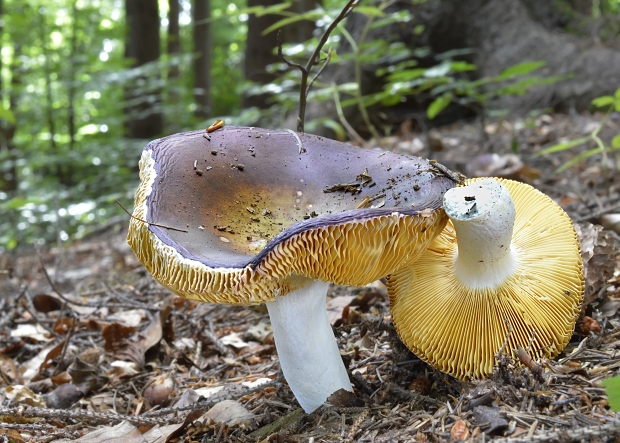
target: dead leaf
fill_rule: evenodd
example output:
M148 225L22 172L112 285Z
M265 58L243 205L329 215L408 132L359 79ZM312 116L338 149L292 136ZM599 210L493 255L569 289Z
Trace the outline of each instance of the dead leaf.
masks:
M156 426L147 432L143 434L143 438L149 443L166 443L170 437L179 429L184 426L184 422L179 424L174 424L162 426Z
M212 407L203 417L207 417L216 422L225 424L229 426L233 426L249 422L255 417L255 415L238 402L233 400L223 400Z
M95 430L76 440L71 440L65 439L59 440L55 440L55 443L149 443L140 432L137 428L127 421L124 421L113 427L103 427Z
M614 213L610 214L605 214L601 216L599 220L602 226L619 234L620 234L620 213Z
M81 392L85 395L89 394L92 391L97 391L108 382L108 378L101 374L99 368L89 364L77 357L72 364L68 367L67 372L71 375L72 381Z
M272 328L270 324L266 322L260 322L257 324L252 326L247 330L246 334L257 341L264 344L268 337L273 336Z
M333 393L328 397L326 402L333 406L345 408L350 407L362 407L365 405L363 401L357 398L354 393L341 388Z
M508 427L508 421L502 417L501 417L499 408L495 408L486 406L476 406L473 410L477 424L483 429L485 433L490 434L500 431Z
M18 372L17 366L13 359L6 355L0 353L0 370L11 379L16 380Z
M53 340L53 338L47 330L37 323L38 324L19 324L15 329L11 330L10 337L29 338L36 341L43 342L49 342Z
M8 437L8 440L4 440L4 441L8 441L14 443L25 443L25 441L19 432L13 429L0 429L0 435L5 435L4 439Z
M27 405L37 407L45 407L45 402L42 396L34 393L28 388L22 385L12 385L6 387L5 391L5 395L7 399L14 403Z
M148 317L146 310L142 309L134 309L130 310L121 311L111 314L106 317L106 321L110 321L130 327L137 327L141 325Z
M616 243L612 236L607 232L601 226L588 223L576 224L575 227L580 243L586 281L583 306L586 306L605 295L603 290L607 287L608 281L613 275L616 264L616 258L617 250Z
M32 302L34 307L38 312L45 313L56 311L60 310L62 306L62 302L57 298L47 294L39 294L32 297Z
M348 295L341 295L327 300L327 311L328 319L331 325L334 325L338 321L342 319L342 315L345 307L349 306L356 296Z
M466 424L463 420L458 420L453 426L450 433L451 433L452 437L459 441L464 441L468 439L470 434Z

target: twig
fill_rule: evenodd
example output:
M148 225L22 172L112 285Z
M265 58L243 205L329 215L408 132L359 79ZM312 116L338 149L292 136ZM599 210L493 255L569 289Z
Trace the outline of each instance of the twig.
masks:
M314 65L318 63L316 60L331 33L342 20L347 17L360 0L349 0L340 13L327 29L321 38L305 67L299 64L288 61L283 55L282 50L281 31L278 32L277 37L278 53L280 57L288 66L297 68L302 72L302 76L300 86L300 99L297 132L304 133L304 124L306 105L309 88L312 83L316 78L308 85L308 78L310 71Z
M365 142L363 138L359 135L346 119L346 118L343 112L336 83L332 83L332 92L334 101L336 108L337 114L341 123L345 128L351 137L355 139L362 147Z
M82 410L51 409L35 407L28 407L6 408L0 407L0 415L16 416L19 415L27 417L48 418L58 419L67 418L78 420L112 422L116 422L125 420L138 425L161 425L166 423L161 420L158 420L151 417L141 416L135 416L105 413L101 413Z
M51 377L58 375L59 371L62 366L72 335L74 331L76 320L73 316L72 322L64 342L63 347L61 353L60 359Z
M332 48L330 47L328 51L326 59L321 67L317 73L308 84L306 90L306 96L308 95L311 88L313 84L318 78L325 69L330 61L331 59L332 52Z
M134 216L117 200L115 200L118 205L122 208L125 213L131 217L131 218L143 223L154 226L172 230L174 231L186 233L190 231L186 230L172 227L161 224L146 221L138 218Z
M598 425L572 429L561 430L553 432L547 432L543 434L519 438L500 438L492 440L495 443L520 443L539 442L564 441L569 441L586 439L590 440L594 437L598 437L602 436L609 437L620 432L620 425L615 423L611 423L603 426Z
M431 165L436 169L442 174L449 178L453 181L458 184L463 184L466 177L460 173L456 173L452 171L443 165L439 163L435 160L430 160Z

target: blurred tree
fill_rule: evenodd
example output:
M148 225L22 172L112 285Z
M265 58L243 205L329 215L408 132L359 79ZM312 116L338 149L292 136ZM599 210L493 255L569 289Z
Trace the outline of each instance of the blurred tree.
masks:
M210 19L210 0L193 0L192 9L193 31L194 67L194 97L196 106L195 113L196 117L203 119L208 118L211 113L211 36L209 19Z
M17 178L15 148L13 141L15 130L15 124L3 118L0 122L0 159L3 160L0 169L0 191L9 192L13 191L17 189ZM4 2L0 0L0 43L4 34ZM4 103L5 91L3 84L3 80L0 76L0 103ZM10 94L10 102L13 103L14 95ZM0 73L2 70L2 59L0 56ZM4 45L0 45L0 52L1 50ZM17 77L13 75L12 78L14 79Z
M139 67L159 59L160 55L160 22L158 0L125 0L127 28L125 57L133 59L133 67ZM126 91L127 106L125 110L128 116L126 126L128 138L143 139L154 138L162 132L163 119L161 111L161 96L158 90L152 91L141 87L146 81L146 77L142 76L136 80L137 88L133 86ZM156 75L153 71L150 75Z
M264 31L283 18L281 15L271 14L251 14L248 19L248 26L244 65L245 80L260 85L265 85L272 82L277 78L278 74L267 70L268 66L278 62L276 35L277 31L272 31L264 35ZM288 26L283 26L283 42L287 44L304 42L310 39L315 28L314 21L304 20ZM257 107L261 110L270 107L269 94L244 94L242 101L242 108ZM294 2L287 11L292 13L299 14L309 11L322 2L314 0L300 0ZM267 7L283 3L283 0L248 0L248 8L260 6Z

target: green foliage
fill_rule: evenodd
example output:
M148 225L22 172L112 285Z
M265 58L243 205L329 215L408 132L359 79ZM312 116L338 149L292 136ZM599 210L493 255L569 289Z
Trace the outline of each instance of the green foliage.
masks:
M577 164L590 157L600 154L602 158L602 165L606 173L609 167L609 160L608 158L611 153L617 154L620 149L620 133L613 137L611 141L611 146L607 145L599 136L600 131L606 124L610 114L614 111L620 111L620 88L615 91L614 96L604 96L598 97L592 100L592 105L596 108L606 111L605 116L601 122L588 136L569 141L558 143L544 149L540 151L537 155L546 155L564 151L590 143L594 143L594 147L578 154L557 168L555 172L561 172Z
M609 405L611 409L617 412L620 412L620 376L615 376L602 381L601 385L605 387L607 392Z
M162 54L160 60L133 69L124 55L125 35L124 2L96 0L59 0L54 2L5 0L3 4L2 57L0 108L0 245L0 251L29 246L34 240L41 244L81 237L93 227L117 216L127 217L113 201L120 199L126 206L130 206L138 179L137 164L145 141L125 139L126 109L125 90L130 89L139 92L139 97L147 101L151 112L163 112L165 125L161 130L161 134L192 129L205 124L193 116L192 73L192 31L187 8L181 14L181 55L173 57L165 56L166 26L161 26ZM214 115L229 115L237 112L243 76L242 64L247 16L238 12L245 7L245 0L212 0L212 98ZM171 66L178 66L180 74L177 78L167 78ZM13 129L15 133L6 148L4 139ZM162 20L168 16L163 9L160 13ZM157 97L160 92L163 99L161 103ZM189 2L180 2L188 8Z

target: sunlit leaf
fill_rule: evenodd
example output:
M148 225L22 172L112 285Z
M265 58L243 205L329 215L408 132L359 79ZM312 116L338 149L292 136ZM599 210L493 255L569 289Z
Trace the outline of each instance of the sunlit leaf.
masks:
M602 152L602 148L596 148L583 152L563 164L558 168L556 170L557 173L561 172L586 159L594 155L598 154Z
M613 96L602 96L596 98L592 100L591 104L597 107L603 107L614 104L615 101Z
M368 6L357 6L354 11L361 14L365 15L369 17L383 17L386 15L385 14L380 8Z
M292 16L284 18L278 21L264 30L261 35L266 35L275 30L277 30L287 25L298 22L304 20L315 21L324 16L324 11L320 9L316 9L309 11L302 14L296 14Z
M609 405L611 409L617 412L620 412L620 377L616 376L602 381L601 385L605 387L607 392Z
M509 67L500 73L498 77L502 79L507 79L512 78L516 76L526 75L546 65L546 61L526 61Z
M589 137L585 137L578 139L574 140L553 145L553 146L544 149L536 154L538 156L544 155L557 152L560 152L585 143L589 140Z
M437 114L447 107L452 100L454 94L447 92L433 101L427 109L427 117L431 120L435 118Z
M620 148L620 134L619 134L615 136L614 136L612 140L612 146L615 148Z
M15 124L16 122L15 116L11 110L6 108L1 104L0 105L0 118L3 119L12 124Z

